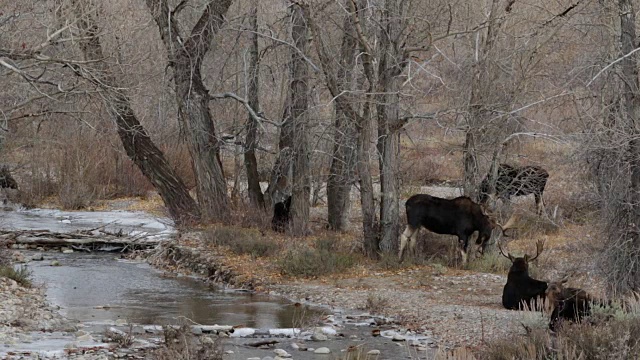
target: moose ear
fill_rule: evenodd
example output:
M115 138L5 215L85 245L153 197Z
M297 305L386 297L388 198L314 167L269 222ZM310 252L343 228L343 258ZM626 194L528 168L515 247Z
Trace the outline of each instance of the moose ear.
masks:
M524 260L525 262L529 262L529 255L527 254L524 255Z

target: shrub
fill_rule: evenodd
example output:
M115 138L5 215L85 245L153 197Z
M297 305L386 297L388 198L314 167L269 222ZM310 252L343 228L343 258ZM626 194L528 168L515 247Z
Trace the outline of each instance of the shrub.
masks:
M468 266L470 270L481 272L490 273L494 273L503 274L507 272L511 266L511 262L496 251L485 251L484 256L475 257L470 261Z
M227 227L222 227L214 229L207 230L204 235L206 240L217 246L227 246L234 254L248 254L254 257L262 257L271 256L279 252L281 248L280 245L264 237L257 231L247 229Z
M31 282L31 272L26 266L21 266L17 269L10 265L2 265L0 268L0 277L3 277L11 279L15 281L19 284L24 287L31 287L32 283Z
M133 325L130 325L128 331L126 332L118 330L119 331L114 331L110 329L106 329L104 336L107 341L117 343L120 347L124 347L126 348L130 347L133 343L135 339L133 335Z
M377 294L370 293L367 297L365 309L371 313L375 314L379 314L383 313L384 309L389 305L389 301L387 298Z
M164 345L152 352L150 359L161 360L223 360L223 344L221 338L212 339L204 336L198 339L191 333L191 329L187 324L177 329L169 326L164 328Z
M356 262L354 256L350 254L341 252L337 250L337 241L334 239L320 239L316 241L314 248L302 247L297 249L289 250L279 262L280 272L284 275L306 277L315 277L343 271L353 266Z
M551 337L545 328L529 329L525 336L514 336L508 339L503 339L489 344L481 354L480 358L489 360L526 359L563 359L567 360L590 359L636 359L640 351L640 317L636 314L627 313L626 316L609 318L609 321L584 321L579 324L565 323L558 329L555 339Z
M399 270L412 267L418 265L423 265L428 263L428 261L422 257L418 256L413 256L410 251L406 251L402 261L401 262L396 252L387 252L381 253L378 262L376 266L384 270Z

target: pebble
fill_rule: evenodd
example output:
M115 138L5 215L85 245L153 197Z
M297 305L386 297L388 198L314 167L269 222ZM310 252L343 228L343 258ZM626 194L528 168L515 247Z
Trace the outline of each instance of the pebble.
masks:
M44 260L44 257L42 253L35 253L31 258L32 261L40 261Z
M327 354L331 353L331 350L329 348L325 347L321 347L314 350L315 355L316 354Z
M367 356L372 355L380 355L380 350L372 349L374 350L371 350L367 352Z
M279 356L283 358L288 358L292 356L286 351L282 349L275 349L274 352L277 356Z
M327 341L328 339L328 337L326 335L322 334L314 334L311 336L311 340L316 341Z

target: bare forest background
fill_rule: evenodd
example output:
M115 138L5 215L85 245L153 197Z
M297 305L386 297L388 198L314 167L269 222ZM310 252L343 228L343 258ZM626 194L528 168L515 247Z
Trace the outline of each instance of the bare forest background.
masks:
M476 199L480 182L499 163L542 166L551 174L545 198L547 215L554 223L591 223L608 246L602 257L602 269L614 291L640 289L640 97L638 79L637 3L631 0L486 1L350 0L307 1L269 0L114 0L0 0L0 150L2 161L19 181L21 201L34 206L53 199L67 209L81 209L100 199L160 195L170 216L180 225L216 222L269 229L273 205L292 195L290 235L303 236L324 228L358 234L362 251L371 257L395 251L404 220L402 201L428 184L461 187L461 193Z

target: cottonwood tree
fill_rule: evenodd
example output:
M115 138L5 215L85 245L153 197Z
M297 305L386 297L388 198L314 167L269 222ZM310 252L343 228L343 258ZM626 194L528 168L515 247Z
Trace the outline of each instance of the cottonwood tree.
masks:
M256 155L258 126L258 120L250 114L247 119L245 140L244 145L244 163L247 176L247 182L248 194L250 202L254 207L261 209L265 209L265 203L264 196L261 189ZM260 107L259 98L259 55L258 32L258 0L252 0L249 12L249 37L248 62L246 78L248 105L255 111L259 111Z
M308 63L304 57L308 50L308 29L301 6L297 4L293 4L289 7L291 16L293 48L291 48L290 77L289 97L288 101L290 118L286 120L292 122L292 177L292 200L291 211L292 233L296 235L306 235L308 229L309 213L310 189L309 167L310 161L308 145L308 136L309 116L308 112L309 90L308 86L309 76Z
M349 121L353 122L357 131L356 146L357 171L360 184L360 194L363 217L363 241L365 252L372 257L376 257L379 251L377 228L370 164L369 151L371 140L371 103L374 83L373 79L374 73L371 52L363 52L364 64L359 66L363 66L367 76L367 93L366 98L361 107L357 106L359 100L351 89L353 83L348 82L348 71L354 70L344 67L353 60L343 58L354 54L347 49L342 48L340 63L336 64L324 39L317 23L317 15L311 6L305 4L303 8L313 36L313 40L325 78L326 85L336 104L336 115L345 117L336 121ZM345 7L348 11L345 16L345 38L356 34L355 28L360 21L357 15L357 5L351 0L346 0ZM348 196L346 184L339 182L336 178L332 184L337 196ZM360 50L369 44L363 40L354 45ZM339 132L342 127L337 127L337 138L346 135ZM344 209L345 204L335 204L336 211L340 208ZM339 158L332 161L344 161L340 153ZM344 215L335 212L334 216L339 218ZM343 137L343 141L354 140ZM332 176L344 175L342 174L332 174ZM338 202L344 199L335 198ZM362 29L358 31L363 36ZM332 170L337 167L332 164ZM344 46L351 46L349 42ZM362 5L363 1L358 2Z
M593 97L600 102L600 112L595 114L587 129L588 138L584 145L587 149L588 157L595 184L601 199L601 208L605 237L605 241L601 269L609 289L613 294L617 294L640 290L640 204L640 85L638 77L639 61L637 43L636 7L632 0L619 0L614 3L602 3L601 11L604 15L617 14L617 23L608 24L612 32L614 46L603 46L611 52L607 64L587 83L598 96Z
M168 56L168 64L173 70L173 79L180 122L186 134L196 180L197 196L203 218L207 220L228 220L229 210L229 199L220 156L221 139L217 136L212 115L209 110L210 96L203 81L202 64L214 41L214 36L224 23L224 17L232 3L232 0L212 0L205 3L198 19L186 35L183 30L185 21L181 21L181 12L190 5L187 1L182 1L174 8L170 8L168 0L146 0L147 5L158 27L162 41Z
M179 224L189 224L200 220L199 208L190 195L184 183L175 173L165 158L163 154L152 141L144 128L138 120L131 106L130 101L125 92L119 85L106 62L100 39L100 30L97 24L98 8L97 4L87 0L72 0L68 3L72 8L68 10L75 14L78 31L79 45L89 65L81 66L70 64L76 74L89 81L100 89L99 93L103 100L107 110L116 123L118 133L127 154L157 190L166 205L170 215ZM62 15L63 3L57 10Z
M405 1L388 0L378 3L354 0L339 3L346 18L343 46L351 46L347 41L355 41L358 50L355 54L343 48L337 62L331 51L319 24L324 9L311 3L305 3L306 16L313 31L313 39L325 78L326 85L335 103L338 129L336 142L345 142L340 137L351 134L341 129L339 121L341 116L354 124L357 136L356 165L360 186L363 216L364 246L367 253L372 256L381 251L388 252L394 248L398 234L399 206L399 139L400 131L410 117L401 113L402 92L402 77L412 55L430 50L432 37L429 29L419 26L415 16L409 15L418 9L424 12L426 7ZM372 131L371 124L374 120L376 125L377 136L375 140L380 177L381 191L379 226L375 215L369 153ZM344 161L339 146L334 153L334 176L339 179L341 171L335 164ZM359 74L354 89L354 83L349 75L350 68L356 69ZM346 193L346 187L336 181L335 187L336 193ZM355 56L354 60L344 57ZM336 210L343 204L337 203ZM342 200L336 195L336 202Z
M0 49L1 64L32 87L38 89L39 95L23 103L24 105L42 99L53 100L60 95L69 98L75 95L79 101L80 95L93 94L99 96L115 123L118 135L127 154L162 197L171 217L180 225L192 223L199 220L199 209L189 194L185 184L175 172L138 120L132 108L125 89L120 85L107 64L110 58L103 53L100 36L101 32L96 22L99 6L91 1L72 0L74 1L57 1L46 5L53 7L44 13L56 16L43 19L52 23L47 37L36 46L24 46L19 49ZM33 113L28 117L41 117L56 113L73 116L73 112L57 110ZM74 59L73 51L66 51L78 45L86 59ZM21 116L14 117L9 121L15 121L26 117L24 111ZM57 102L51 102L46 106L51 109L55 107ZM74 83L67 79L75 79L81 80ZM33 71L41 75L32 76ZM54 75L42 76L47 73Z
M545 104L555 97L567 90L559 84L556 88L542 86L537 79L549 77L554 42L563 40L559 36L561 30L567 26L571 17L578 13L580 1L565 7L554 6L541 13L536 9L547 4L525 4L510 0L505 2L492 0L482 19L471 20L479 22L469 29L461 31L468 40L469 48L465 53L467 66L460 68L471 77L462 74L460 86L469 88L463 109L463 130L465 137L463 148L464 180L463 186L465 195L477 199L480 180L485 176L480 173L482 159L489 159L490 188L495 185L495 177L502 148L510 145L510 141L520 137L512 134L548 137L558 136L558 129L549 123L544 124L544 132L554 129L552 134L536 134L535 129L541 130L539 124L527 123L523 112L532 112L536 104Z
M358 134L356 128L356 119L350 118L348 114L339 107L336 101L334 108L334 129L333 150L327 185L328 224L331 229L335 230L344 231L348 222L348 211L351 203L350 198L351 187L354 180L356 159L357 142ZM336 65L335 83L341 87L340 92L351 92L356 91L359 72L356 66L356 58L359 46L354 26L354 15L349 11L344 16L342 32L343 32L339 55ZM345 0L344 5L345 9L352 8L351 0Z

